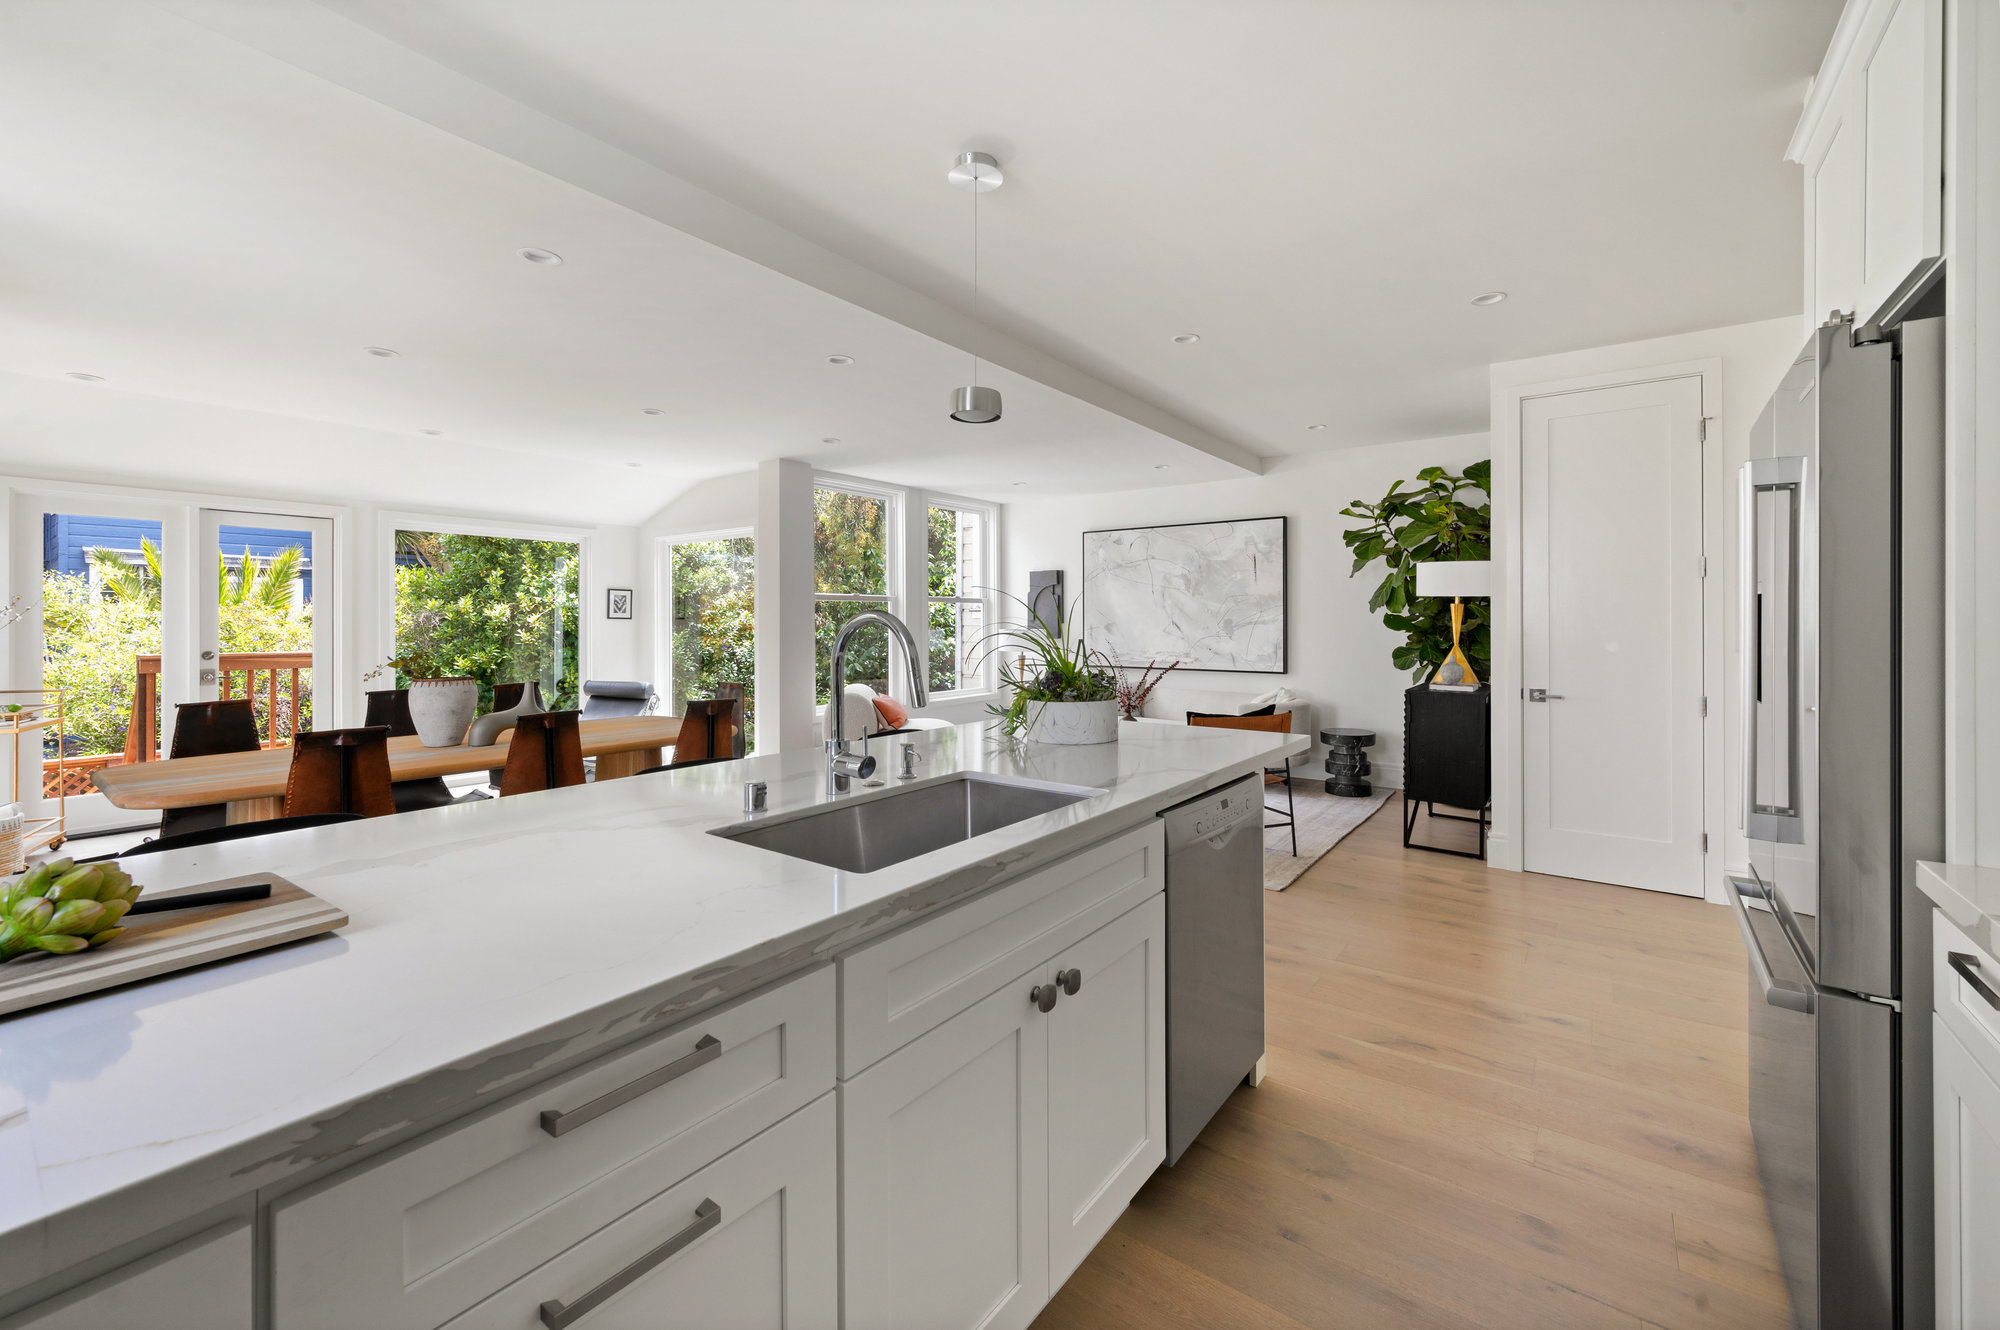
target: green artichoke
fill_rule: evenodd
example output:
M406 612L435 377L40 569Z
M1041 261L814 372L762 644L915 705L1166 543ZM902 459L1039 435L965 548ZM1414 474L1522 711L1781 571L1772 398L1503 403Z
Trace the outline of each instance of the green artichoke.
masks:
M33 950L65 955L110 941L123 931L118 924L142 889L120 868L112 863L77 866L67 858L40 865L0 887L0 962Z

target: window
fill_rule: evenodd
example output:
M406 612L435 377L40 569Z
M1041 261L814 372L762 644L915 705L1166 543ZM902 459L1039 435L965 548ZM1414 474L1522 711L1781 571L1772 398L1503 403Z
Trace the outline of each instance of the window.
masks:
M986 570L989 516L981 509L929 506L927 514L928 684L934 691L979 690L987 686L985 663L967 659L978 645L986 620L990 580Z
M670 702L674 715L684 714L688 699L719 697L718 688L739 687L743 690L746 738L754 744L755 645L754 540L750 535L675 542L671 546Z
M891 578L895 562L891 544L894 529L893 502L888 495L821 487L815 491L815 618L816 702L829 702L828 680L834 641L843 624L865 609L891 609ZM889 692L889 640L887 630L872 625L859 630L849 644L846 665L848 682L866 683L880 691Z
M578 697L578 599L580 548L575 542L420 530L395 531L395 640L397 657L423 656L423 667L446 677L471 677L480 683L480 711L492 710L495 684L538 681L550 709L575 708ZM399 670L394 686L407 686L409 675Z

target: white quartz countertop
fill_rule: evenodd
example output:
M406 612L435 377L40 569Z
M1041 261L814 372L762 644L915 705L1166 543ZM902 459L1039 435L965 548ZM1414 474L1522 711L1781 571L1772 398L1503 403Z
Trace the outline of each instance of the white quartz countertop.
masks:
M1990 955L2000 959L2000 869L1971 865L1919 862L1916 869L1916 885L1932 900L1943 914L1967 934Z
M134 876L157 890L257 872L278 872L348 912L351 924L329 936L0 1020L0 1290L23 1286L95 1253L519 1091L556 1070L763 985L1144 821L1161 809L1305 748L1307 736L1121 724L1121 743L1084 747L1005 744L972 725L918 735L925 781L965 769L1105 791L1081 802L870 874L845 873L706 834L741 821L744 781L768 781L771 816L824 802L823 754L810 750L383 818L129 860ZM871 745L885 773L901 736Z

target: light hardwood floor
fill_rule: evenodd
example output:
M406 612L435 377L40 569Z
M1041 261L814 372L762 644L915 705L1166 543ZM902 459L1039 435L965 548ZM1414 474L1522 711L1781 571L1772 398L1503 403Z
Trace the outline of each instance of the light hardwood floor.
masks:
M1742 949L1729 912L1697 901L1566 879L1491 871L1477 861L1402 849L1395 798L1284 893L1267 893L1268 1077L1258 1089L1240 1088L1177 1167L1161 1170L1036 1322L1037 1330L1479 1327L1489 1330L1747 1328L1783 1330L1789 1318L1759 1189L1746 1110L1746 982Z

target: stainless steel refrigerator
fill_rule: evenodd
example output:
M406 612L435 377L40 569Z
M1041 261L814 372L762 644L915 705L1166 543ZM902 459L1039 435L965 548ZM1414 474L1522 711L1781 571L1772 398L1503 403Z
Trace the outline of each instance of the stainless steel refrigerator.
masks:
M1817 331L1758 420L1741 478L1741 814L1750 854L1730 893L1749 959L1750 1112L1764 1194L1800 1330L1926 1330L1933 1323L1928 908L1911 882L1914 860L1942 857L1943 319L1915 318L1888 332L1835 321Z

